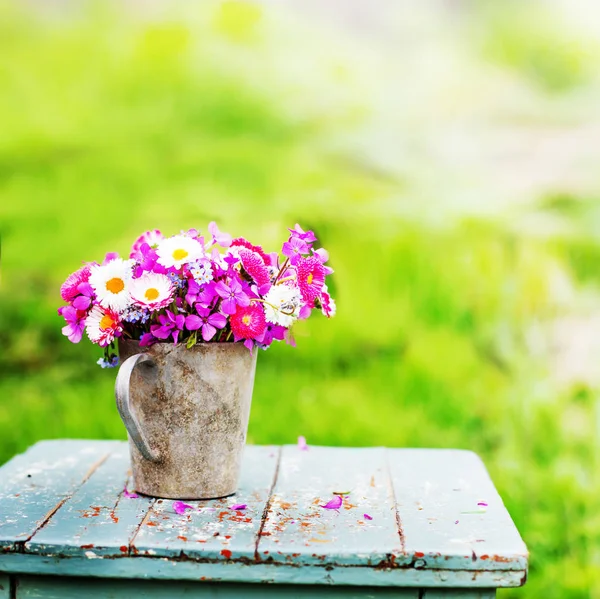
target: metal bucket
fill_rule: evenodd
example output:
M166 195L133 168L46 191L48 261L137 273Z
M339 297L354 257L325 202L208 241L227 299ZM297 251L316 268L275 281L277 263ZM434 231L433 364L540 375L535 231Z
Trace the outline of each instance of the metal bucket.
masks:
M242 455L246 438L256 366L257 350L252 353L240 343L215 343L199 344L190 349L181 344L159 343L147 348L140 348L138 342L119 340L119 349L122 362L116 379L115 392L118 409L128 432L135 490L149 496L183 499L205 499L222 497L236 493Z

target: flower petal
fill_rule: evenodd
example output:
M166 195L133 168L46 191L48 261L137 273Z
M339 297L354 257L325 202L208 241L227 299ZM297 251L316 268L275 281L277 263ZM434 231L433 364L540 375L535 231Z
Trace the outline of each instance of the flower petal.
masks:
M338 495L337 495L327 503L319 506L325 509L339 509L342 505L343 501L342 496Z
M306 440L304 436L299 436L298 439L298 448L302 451L307 451L309 448L307 444Z
M247 509L247 504L235 504L228 509L232 510L243 510Z
M137 493L133 492L129 492L126 487L123 490L123 495L127 498L138 498L139 496Z
M177 514L181 515L185 514L186 509L194 509L192 505L187 504L181 501L177 501L173 502L172 506L174 510Z
M187 329L191 331L198 330L201 326L203 322L201 318L195 315L188 315L185 319L185 325Z
M364 513L366 514L363 514L364 519L369 521L373 520L372 516L368 515L370 514Z

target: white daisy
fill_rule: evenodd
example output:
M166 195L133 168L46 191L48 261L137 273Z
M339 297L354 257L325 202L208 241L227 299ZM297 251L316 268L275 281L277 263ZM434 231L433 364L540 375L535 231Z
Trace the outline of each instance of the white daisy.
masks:
M167 275L148 272L137 279L132 279L130 283L130 296L136 305L153 310L158 310L163 308L170 304L173 296L173 286L171 281Z
M103 308L99 305L95 305L90 312L85 321L87 335L92 342L104 347L108 346L122 330L122 327L117 313L111 310Z
M126 309L130 302L129 288L129 283L132 277L132 271L133 261L129 260L125 260L117 258L104 265L92 267L89 282L96 294L98 300L103 307L112 309L120 312Z
M291 326L298 316L301 300L299 290L295 287L284 284L273 285L264 298L264 303L265 317L268 322L286 327Z
M157 248L158 259L158 263L167 268L174 267L178 269L185 264L196 261L204 255L204 251L201 245L197 240L185 235L177 235L160 241Z

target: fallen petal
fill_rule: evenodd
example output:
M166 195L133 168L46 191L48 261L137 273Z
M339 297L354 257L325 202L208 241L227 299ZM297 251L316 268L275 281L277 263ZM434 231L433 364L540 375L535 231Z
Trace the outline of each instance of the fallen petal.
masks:
M338 495L337 495L327 503L323 505L319 506L325 509L339 509L342 505L343 501L342 496Z
M247 508L247 504L236 504L232 506L230 506L231 511L232 510L244 510Z
M304 436L299 436L298 439L298 448L302 451L307 451L309 448L307 444L306 440Z
M363 514L365 520L373 520L373 519L370 515L365 513L364 516Z
M186 514L185 513L186 509L193 509L193 506L185 503L181 501L177 501L173 502L173 508L176 513L180 515Z
M129 492L126 487L125 487L123 491L123 495L127 498L138 498L139 496L137 493L133 492Z
M488 503L484 502L485 501L481 501L477 503L478 506L483 507L488 507Z

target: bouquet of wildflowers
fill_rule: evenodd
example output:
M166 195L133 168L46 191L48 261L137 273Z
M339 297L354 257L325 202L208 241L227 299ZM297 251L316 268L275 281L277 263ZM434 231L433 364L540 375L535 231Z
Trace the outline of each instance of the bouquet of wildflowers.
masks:
M189 349L198 343L219 342L243 342L251 351L255 346L265 349L275 340L293 342L289 333L294 321L308 317L316 307L328 318L335 314L335 303L328 291L325 278L334 271L326 265L328 254L324 249L313 249L317 239L312 231L305 231L298 225L291 229L289 239L283 244L282 253L265 253L262 248L241 237L234 239L211 222L206 238L194 229L166 238L157 230L146 232L135 241L128 260L115 253L107 254L102 264L91 261L70 275L61 287L61 297L68 304L57 311L67 321L61 332L73 343L78 343L85 331L92 342L104 348L104 357L97 362L103 367L117 366L119 360L113 350L116 338L139 340L141 348L159 342L185 343Z

